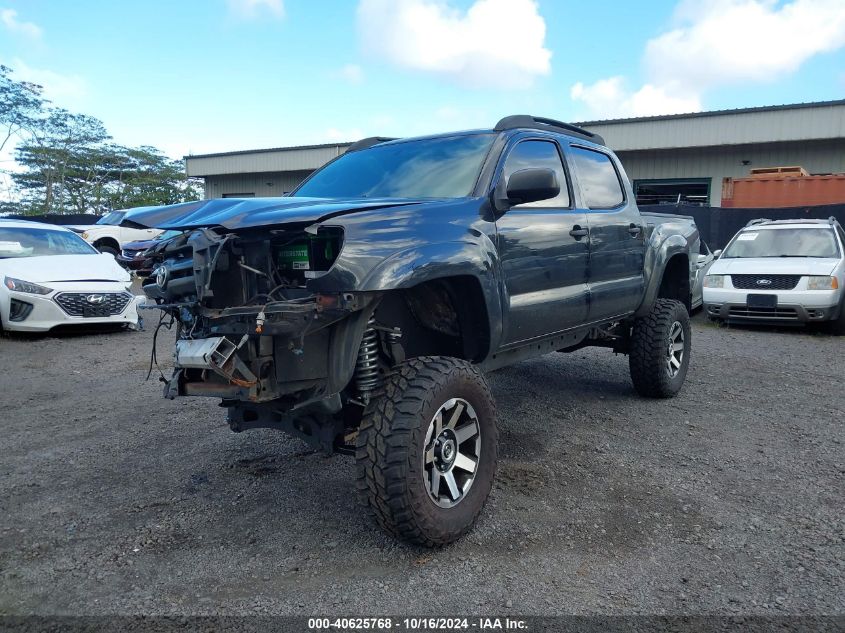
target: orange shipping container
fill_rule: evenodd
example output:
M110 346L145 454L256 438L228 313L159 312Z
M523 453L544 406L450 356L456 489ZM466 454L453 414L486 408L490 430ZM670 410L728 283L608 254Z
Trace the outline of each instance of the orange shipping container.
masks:
M787 176L783 173L774 173L770 176L761 174L747 178L727 178L723 179L721 206L743 208L775 208L809 206L845 203L845 174L837 174L821 176Z

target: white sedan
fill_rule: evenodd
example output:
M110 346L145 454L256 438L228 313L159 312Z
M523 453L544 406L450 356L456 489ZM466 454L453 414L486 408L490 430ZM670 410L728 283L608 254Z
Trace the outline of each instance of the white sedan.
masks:
M72 231L56 226L32 222L0 220L0 328L11 331L44 332L58 326L114 324L137 325L139 299L130 292L131 282L129 274L117 263L112 255L100 253Z

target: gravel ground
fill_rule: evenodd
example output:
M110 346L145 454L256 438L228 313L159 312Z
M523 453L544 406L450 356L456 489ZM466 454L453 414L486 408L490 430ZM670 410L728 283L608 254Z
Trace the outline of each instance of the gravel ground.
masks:
M845 528L843 524L845 340L793 331L715 328L698 317L694 325L694 354L686 387L674 401L638 399L629 382L626 359L601 349L551 355L496 372L489 377L500 410L500 467L494 491L477 528L461 542L436 552L396 544L368 522L354 499L352 458L314 454L303 443L267 429L231 434L215 401L199 399L162 400L157 381L144 382L152 332L0 339L4 432L0 444L0 614L475 614L844 614ZM169 356L170 333L160 336L161 356Z

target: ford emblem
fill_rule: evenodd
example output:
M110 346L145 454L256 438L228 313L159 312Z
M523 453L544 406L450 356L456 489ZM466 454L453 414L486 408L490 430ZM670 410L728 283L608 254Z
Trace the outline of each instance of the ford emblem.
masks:
M768 279L760 279L756 281L757 286L758 285L764 286L768 286L772 284L772 281Z

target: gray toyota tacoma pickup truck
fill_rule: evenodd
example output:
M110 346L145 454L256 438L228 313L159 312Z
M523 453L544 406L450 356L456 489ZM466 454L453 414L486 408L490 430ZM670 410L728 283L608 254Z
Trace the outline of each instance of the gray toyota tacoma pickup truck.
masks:
M496 407L483 372L547 353L597 346L628 355L635 390L644 397L671 398L682 388L690 358L689 305L700 236L691 218L640 215L621 163L596 134L559 121L518 114L501 120L493 129L402 139L367 138L311 175L286 198L205 200L129 213L127 225L185 232L151 251L157 267L143 289L161 311L161 322L177 325L174 374L165 380L165 397L206 396L221 398L234 432L258 427L281 429L323 450L355 454L359 495L378 523L392 535L428 546L450 543L472 528L490 492L497 463Z

